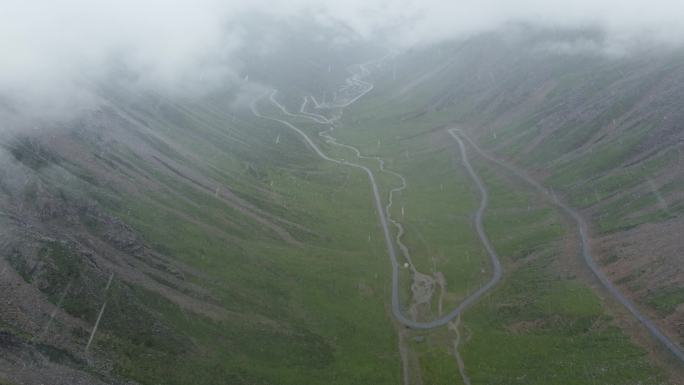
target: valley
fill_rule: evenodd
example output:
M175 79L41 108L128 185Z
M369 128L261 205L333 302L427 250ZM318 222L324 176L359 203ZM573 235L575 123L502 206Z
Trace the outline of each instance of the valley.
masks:
M680 110L670 101L683 74L677 53L654 61L564 57L555 53L525 52L539 37L532 34L529 41L511 41L492 35L400 53L364 48L347 55L298 42L276 72L265 63L279 63L278 51L243 78L239 92L227 88L202 98L179 98L113 84L101 90L103 105L63 125L9 135L1 140L0 201L0 384L303 384L676 384L683 381L681 263L681 147Z

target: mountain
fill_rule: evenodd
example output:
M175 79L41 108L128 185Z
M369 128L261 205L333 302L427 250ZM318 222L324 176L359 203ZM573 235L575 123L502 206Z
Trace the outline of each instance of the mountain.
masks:
M114 82L98 85L98 107L67 120L44 123L18 119L0 141L0 310L0 384L304 384L488 383L493 384L675 384L684 379L680 363L601 284L583 259L575 223L554 201L567 203L587 221L591 251L605 276L678 346L684 345L684 274L681 263L684 196L681 151L684 139L678 102L684 89L683 53L651 48L635 53L604 52L597 32L548 32L523 27L405 51L389 52L374 45L332 44L333 37L294 28L287 32L290 45L270 52L245 52L242 80L202 96L165 95ZM392 270L379 214L390 220L393 247L397 248L400 311L416 322L428 322L450 312L490 280L495 271L477 227L475 213L484 201L475 179L480 177L488 195L481 224L502 265L503 278L445 326L429 329L409 328L396 318L392 308ZM483 154L521 171L553 194L548 196ZM381 211L374 200L368 174L378 183ZM464 148L448 132L457 127ZM335 161L323 159L311 145Z

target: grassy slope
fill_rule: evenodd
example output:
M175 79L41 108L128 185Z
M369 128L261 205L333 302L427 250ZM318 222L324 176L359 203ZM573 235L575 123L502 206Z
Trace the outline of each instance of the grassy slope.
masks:
M503 259L506 273L504 281L484 300L466 313L464 333L467 337L462 354L473 383L570 384L663 383L663 377L647 358L645 351L633 345L628 337L611 322L612 316L586 284L561 267L563 258L574 258L563 250L564 237L572 235L561 224L558 214L523 187L506 178L493 165L474 160L490 191L490 204L484 226ZM376 90L346 114L346 126L335 132L341 141L359 146L368 154L378 154L388 160L388 166L406 177L410 186L401 197L398 207L405 206L407 231L406 239L417 265L429 270L432 255L445 255L436 265L445 273L454 302L468 285L481 280L482 251L472 230L469 216L476 206L476 194L469 179L460 167L455 143L442 133L432 133L462 115L458 108L429 111L434 98L422 95L437 95L443 90L440 78L418 86L404 97L398 91L405 83L380 73ZM411 349L418 357L418 366L425 383L461 382L449 353L452 336L442 329L426 333L414 333L428 338L410 342Z
M162 231L148 233L149 239L180 251L180 257L229 281L230 291L218 284L214 288L229 307L233 292L244 290L243 297L269 298L263 292L280 294L270 317L283 317L285 323L307 319L307 327L334 347L335 361L315 370L271 364L292 355L291 349L277 349L293 341L276 342L273 355L247 350L242 360L235 357L235 337L219 343L214 339L220 328L209 334L205 344L222 346L224 361L256 377L271 378L353 381L398 381L396 338L388 331L384 304L387 298L387 263L370 205L365 178L357 173L320 164L311 156L297 160L308 153L295 136L285 133L279 145L267 149L287 158L257 167L279 196L276 209L303 224L315 227L320 236L308 240L306 250L298 251L279 245L263 247L264 240L239 241L239 270L225 269L225 249L196 235L179 240ZM486 163L477 162L492 195L486 227L508 271L504 282L483 302L466 314L464 356L468 372L475 382L500 383L663 383L662 375L611 321L611 316L585 284L559 266L559 258L571 258L561 249L566 235L555 213L523 189L504 179ZM448 284L447 309L482 279L483 253L470 227L470 216L476 204L477 195L459 164L450 139L429 132L455 122L492 122L513 105L500 97L469 95L486 76L486 68L471 79L461 79L465 91L454 88L454 80L472 63L462 58L445 65L429 63L418 55L398 65L397 82L385 71L378 75L378 89L346 112L343 127L335 133L342 141L359 146L366 155L380 155L387 160L387 167L406 175L410 185L398 198L393 215L401 218L401 207L405 208L406 241L420 270L430 271L434 256L438 270L445 274ZM553 163L555 155L575 149L590 140L594 126L576 125L553 137L519 160L524 164L541 160L554 166L549 183L569 193L580 207L592 198L611 194L637 179L634 173L645 176L669 164L672 153L664 153L645 162L640 170L627 170L624 175L602 172L623 160L649 130L642 123L620 140L598 145L591 154ZM562 75L556 89L537 114L512 115L509 124L495 124L490 136L481 136L483 145L515 157L541 131L534 130L536 120L555 111L554 98L571 98L574 91L586 95L597 94L605 84L597 81L593 89L573 88L587 73L565 75L567 68L579 63L551 63L549 77ZM409 341L426 384L459 380L449 353L451 336L442 330L427 333L427 341ZM262 121L250 127L250 138L259 143L269 143L283 128ZM625 198L615 203L614 215L604 216L606 230L626 226L617 209L653 203ZM265 268L279 273L248 284L259 289L240 289L245 275L251 281ZM608 122L635 103L627 98L616 108L598 119ZM500 83L508 93L524 95L532 91L516 89L517 79L511 78ZM586 186L569 183L598 174L588 195ZM397 182L392 177L380 177L385 193ZM146 216L140 222L164 224L170 219ZM416 72L434 68L430 76L413 81ZM239 174L240 162L233 159L220 165L232 164L234 174ZM349 154L324 146L327 152L346 158ZM293 170L291 164L313 164L320 166ZM199 255L194 244L210 245ZM198 213L197 218L210 218L214 211ZM314 135L318 128L308 125L305 129ZM290 98L284 101L294 107L298 100ZM348 292L360 293L358 298L348 298ZM448 61L453 52L439 53ZM369 232L372 254L367 249Z
M585 283L558 266L563 263L558 259L574 257L563 252L560 236L565 233L556 214L545 207L538 208L540 216L520 214L520 202L531 197L523 191L511 190L509 182L482 169L487 176L486 182L493 193L491 207L486 221L490 236L501 254L511 257L517 255L510 245L527 251L527 259L517 266L509 265L507 278L488 300L475 307L465 318L472 338L464 347L464 360L473 363L470 368L473 381L506 384L561 384L662 383L664 378L648 359L644 350L632 344L627 336L611 322L612 314L603 308L601 302Z
M137 139L195 172L209 176L260 208L314 230L311 234L286 226L304 245L293 247L200 187L165 172L131 149L133 142L112 143L103 156L122 173L145 173L155 184L140 183L133 192L116 190L104 183L82 183L71 191L83 190L140 232L151 246L202 271L208 277L197 282L208 289L221 307L236 313L217 322L185 311L161 297L136 287L113 289L98 346L115 355L115 371L145 384L283 383L395 384L400 382L399 355L387 308L389 265L364 174L319 161L290 130L275 123L256 119L246 111L233 115L221 97L200 103L171 103L155 109L156 100L133 104L124 101L137 98L123 94L114 103L150 127L135 134ZM465 315L463 355L473 382L561 384L604 383L663 383L659 373L621 331L612 325L610 316L587 286L559 267L565 233L556 214L528 192L506 179L487 163L475 162L490 189L491 199L485 225L505 265L506 279L492 294ZM387 160L387 167L405 175L410 187L399 196L392 215L399 219L405 207L406 241L420 270L429 272L433 259L448 281L447 309L488 276L483 252L470 226L470 216L477 204L477 193L460 165L454 142L441 132L430 133L454 122L466 122L476 115L491 120L498 114L484 100L453 95L453 75L469 65L465 59L441 68L440 61L417 55L400 63L396 82L386 69L377 75L378 89L347 111L337 137L371 155L378 154ZM408 333L428 338L408 341L425 383L460 382L450 351L452 335L441 329L426 333ZM614 160L590 157L581 163L558 164L557 178L586 170L602 170ZM130 295L155 314L150 320L132 317L136 309L126 307ZM432 75L407 88L416 71L434 68ZM396 184L395 178L379 177L384 193ZM171 340L154 328L160 319L170 331ZM88 182L89 176L76 165L64 165ZM506 125L495 138L504 141L508 127L512 137L519 133ZM90 323L96 311L96 303L83 311ZM95 153L97 138L82 147ZM327 147L325 151L344 157L350 155ZM514 143L499 150L515 154ZM447 104L442 96L447 95L460 103ZM447 60L452 51L433 56ZM304 128L315 135L318 127L310 125ZM288 105L297 105L297 98L287 98ZM528 128L521 120L510 126ZM573 146L558 143L559 151ZM619 158L622 151L605 152ZM498 145L481 138L486 146ZM513 80L502 85L514 88Z
M151 247L196 269L194 283L206 289L211 302L227 311L225 316L209 318L184 309L156 293L116 279L107 296L108 305L93 349L112 358L114 373L147 384L217 384L221 383L272 384L330 383L335 384L396 384L401 378L395 333L386 308L389 266L365 174L320 161L288 127L252 116L248 109L235 112L225 108L231 99L218 98L200 103L174 102L150 96L130 95L120 90L110 93L118 120L144 122L144 126L115 121L109 130L85 132L75 138L81 157L62 161L56 169L40 176L48 187L71 199L94 199L100 207L129 224ZM77 279L62 305L67 312L93 324L103 297L105 282L84 273L83 264L66 250L47 247L45 253L56 263L56 275L48 277L51 302L56 303L68 280ZM215 194L213 187L226 188L265 212L300 225L295 226L279 221L302 244L287 244L273 232L242 213ZM209 186L209 190L162 167L152 157L152 153L183 166L183 172ZM84 344L88 332L74 329L73 338ZM100 179L93 170L105 170L112 180ZM81 281L90 279L90 285L81 290ZM75 364L79 369L88 370L81 362ZM88 231L100 231L95 223Z
M156 191L144 191L119 203L113 210L142 233L149 243L161 246L175 257L210 274L209 286L222 307L254 318L255 323L245 323L244 319L212 321L186 314L176 307L153 298L149 302L178 332L191 338L196 348L175 357L120 340L102 341L118 351L123 359L117 364L117 370L144 383L217 383L227 381L254 383L397 383L399 374L395 340L385 311L387 263L364 175L316 160L302 142L284 126L242 115L245 120L230 127L243 141L241 146L261 146L249 167L257 171L258 179L245 174L240 154L230 153L235 144L228 138L212 138L211 144L191 138L183 128L166 124L166 134L176 143L188 142L184 148L201 155L220 171L243 179L228 185L253 199L260 194L250 191L250 182L267 186L278 199L278 214L314 231L302 246L288 246L239 216L206 191L171 180L165 186L179 195ZM237 231L221 226L220 218L225 215L242 225ZM211 225L219 230L215 235L205 231L197 223ZM209 123L217 130L223 129L225 117ZM277 326L257 322L264 316ZM281 134L281 141L276 145L273 139ZM184 216L177 215L168 208L179 210Z

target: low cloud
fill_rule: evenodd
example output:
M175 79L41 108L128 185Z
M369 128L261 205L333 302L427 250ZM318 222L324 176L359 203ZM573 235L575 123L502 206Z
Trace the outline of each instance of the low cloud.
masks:
M306 19L327 27L344 25L337 40L347 42L349 33L402 48L465 37L495 29L510 23L525 23L545 28L562 29L592 28L602 32L605 38L599 43L590 40L552 45L548 48L570 54L576 51L623 47L645 42L677 47L684 43L684 26L679 19L684 13L684 2L668 0L636 1L599 0L551 1L545 0L274 0L142 0L4 0L0 14L0 110L50 117L94 107L98 102L94 90L99 82L113 80L134 86L171 94L200 94L215 85L234 81L241 70L240 52L246 47L259 51L259 45L246 37L244 23L246 14L260 14L264 25L267 29L270 21L291 21ZM263 42L265 49L276 40L272 40Z
M91 91L98 81L113 78L143 87L170 92L192 89L203 83L213 83L231 74L230 53L240 46L240 33L225 22L239 7L239 3L232 7L221 2L210 0L137 1L129 0L104 1L72 0L5 0L0 15L0 52L4 53L0 65L0 95L5 96L5 103L20 111L30 108L38 114L49 114L85 106L95 102Z

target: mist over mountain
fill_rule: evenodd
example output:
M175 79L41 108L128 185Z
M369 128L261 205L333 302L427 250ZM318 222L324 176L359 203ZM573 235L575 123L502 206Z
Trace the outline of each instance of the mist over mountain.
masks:
M0 385L66 384L537 384L676 385L684 382L684 156L684 32L679 19L684 6L674 1L573 1L310 0L30 1L7 0L0 11L0 311Z
M280 33L280 28L314 28L301 33L317 34L317 27L326 28L330 44L346 44L362 41L384 46L388 49L422 46L452 39L461 39L508 25L522 24L553 30L588 30L596 32L594 37L556 43L558 49L623 55L645 44L670 48L679 46L684 38L678 17L684 10L677 1L636 2L602 1L550 2L528 0L514 3L502 1L350 1L346 2L297 0L261 1L146 1L142 3L131 1L10 1L4 4L0 45L5 53L0 69L0 95L13 109L28 115L58 114L93 107L97 85L103 82L122 82L143 89L178 95L198 94L239 81L245 65L243 58L251 52L265 52L287 46Z

